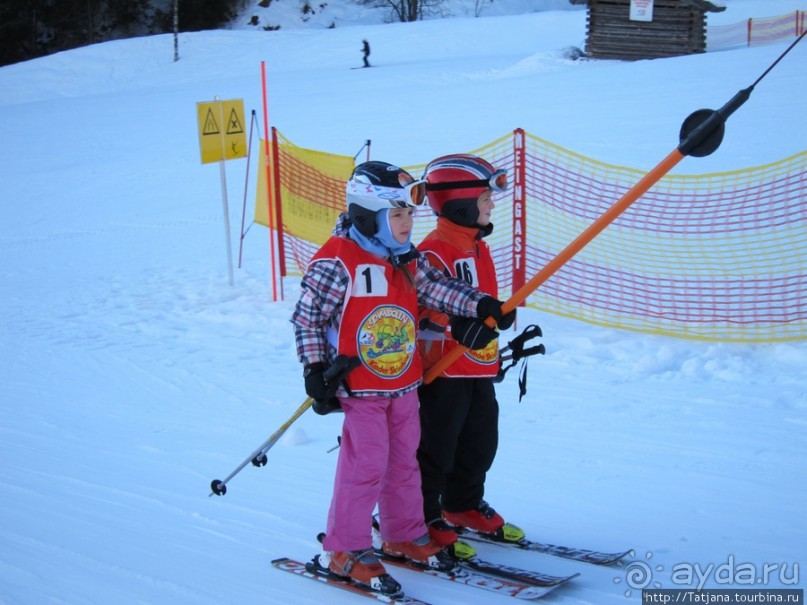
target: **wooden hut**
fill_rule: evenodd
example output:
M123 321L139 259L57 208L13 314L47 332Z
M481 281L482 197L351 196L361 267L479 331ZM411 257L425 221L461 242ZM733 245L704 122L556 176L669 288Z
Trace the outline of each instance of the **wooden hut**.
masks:
M586 4L588 8L586 48L586 56L594 58L632 60L658 58L706 52L706 12L722 12L726 7L707 0L570 0L572 4Z

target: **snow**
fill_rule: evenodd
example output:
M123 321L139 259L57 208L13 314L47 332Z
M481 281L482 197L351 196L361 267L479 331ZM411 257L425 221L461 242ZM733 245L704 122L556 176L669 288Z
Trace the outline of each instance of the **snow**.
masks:
M406 165L482 146L517 127L601 161L649 170L675 147L681 120L700 107L716 108L755 80L789 43L657 61L570 61L564 50L584 44L585 10L547 10L386 25L351 14L352 26L258 31L246 27L181 35L179 62L174 63L171 35L110 42L0 68L2 295L0 299L0 480L5 490L0 518L0 604L275 604L354 603L359 598L273 571L268 561L281 555L305 560L317 552L316 534L325 527L341 417L304 414L269 453L265 468L249 465L230 482L227 496L209 497L210 480L223 478L290 417L306 396L288 319L297 293L296 279L284 282L286 301L271 302L266 230L251 228L233 287L228 284L219 167L200 164L195 103L237 97L261 115L260 60L268 63L270 121L297 145L351 155L372 138L372 157ZM519 324L540 323L548 355L529 362L529 393L519 404L514 370L499 390L501 446L486 488L492 505L538 540L605 550L635 548L637 560L652 562L653 582L672 588L675 565L778 564L771 587L805 587L797 566L807 560L803 510L807 491L807 343L727 345L628 333L525 310ZM693 174L761 165L804 150L807 46L800 44L757 86L750 99L729 121L723 146L710 158L683 160L676 172ZM555 592L550 601L567 605L636 603L639 590L626 597L626 572L483 545L481 556L555 574L582 572L572 585ZM439 605L504 602L505 598L396 570L409 593ZM708 17L717 25L804 9L804 2L726 0L727 11ZM226 166L234 246L241 216L247 162L237 159ZM363 37L373 44L372 70L357 70ZM724 588L712 574L705 585Z

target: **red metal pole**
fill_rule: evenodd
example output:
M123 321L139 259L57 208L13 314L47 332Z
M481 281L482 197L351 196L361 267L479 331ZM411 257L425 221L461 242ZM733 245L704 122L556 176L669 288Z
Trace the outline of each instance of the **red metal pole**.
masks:
M277 301L276 273L275 272L275 254L273 208L271 201L272 193L272 173L270 163L269 128L267 95L265 62L261 61L262 86L263 102L266 165L267 185L268 228L269 228L271 276L273 301Z
M278 241L278 259L280 267L280 299L284 300L283 282L282 278L286 276L286 268L284 242L284 234L282 214L281 180L279 146L276 127L272 127L272 144L274 163L274 194L276 214Z
M524 285L526 278L526 172L525 131L520 128L514 131L513 147L514 161L513 208L513 238L512 242L513 262L513 270L512 292L516 291Z

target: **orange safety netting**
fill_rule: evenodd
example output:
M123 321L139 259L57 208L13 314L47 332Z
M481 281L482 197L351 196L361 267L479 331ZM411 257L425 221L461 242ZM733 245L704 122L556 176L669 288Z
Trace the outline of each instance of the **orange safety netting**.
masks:
M528 298L527 306L601 325L687 338L742 342L805 339L807 331L807 151L775 163L737 171L700 175L667 175ZM597 162L518 130L472 152L483 157L496 166L510 171L516 186L495 197L494 232L488 239L499 276L501 298L506 298L527 279L532 276L644 176L641 171ZM283 275L301 275L314 252L327 238L344 203L344 184L351 171L354 158L300 149L279 135L276 174L280 184L280 244ZM425 207L417 209L414 242L419 242L434 226L434 215ZM425 165L405 167L418 178ZM266 197L259 196L255 211L262 206L266 217Z
M746 46L757 46L769 44L796 37L802 34L805 30L805 18L807 11L799 10L785 15L765 18L757 18L726 25L706 26L707 51L741 45Z
M547 311L614 327L693 338L727 341L768 341L806 338L807 326L807 151L776 163L739 171L701 175L667 175L531 296L527 304ZM533 275L645 175L639 171L597 162L527 135L527 211L527 275Z

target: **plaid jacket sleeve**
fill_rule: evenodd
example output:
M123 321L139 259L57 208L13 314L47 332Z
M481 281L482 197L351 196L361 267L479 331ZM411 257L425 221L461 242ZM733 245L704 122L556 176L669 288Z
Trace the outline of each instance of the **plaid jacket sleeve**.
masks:
M422 255L418 260L415 275L415 279L418 295L418 302L420 306L429 308L446 314L470 317L477 317L477 304L485 295L463 280L448 276L430 265Z
M291 318L294 329L298 359L305 365L321 361L329 364L335 356L335 349L328 343L327 333L329 328L338 329L338 323L349 284L349 276L339 261L321 260L311 265L301 282L301 294Z

